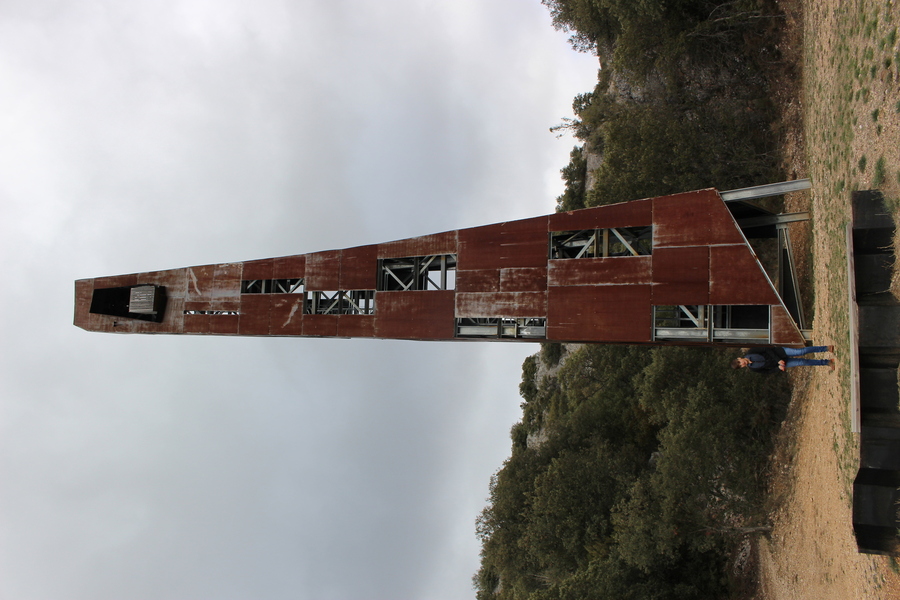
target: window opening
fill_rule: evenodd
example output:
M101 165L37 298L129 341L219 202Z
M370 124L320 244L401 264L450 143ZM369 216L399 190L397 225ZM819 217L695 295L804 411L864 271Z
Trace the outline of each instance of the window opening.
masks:
M653 307L653 339L660 341L687 341L733 343L755 342L768 344L770 335L770 307L766 305L661 305Z
M287 278L289 279L245 280L241 281L241 294L293 293L300 294L304 292L304 278Z
M307 295L304 310L305 314L364 315L375 315L375 290L358 290L340 291L310 291Z
M378 289L383 291L448 290L455 289L457 254L445 254L414 257L383 259L379 259L379 266Z
M505 338L542 339L546 338L546 318L523 318L491 317L473 318L456 318L456 337L487 338Z
M642 227L627 227L572 231L550 232L550 259L591 258L652 255L652 225Z

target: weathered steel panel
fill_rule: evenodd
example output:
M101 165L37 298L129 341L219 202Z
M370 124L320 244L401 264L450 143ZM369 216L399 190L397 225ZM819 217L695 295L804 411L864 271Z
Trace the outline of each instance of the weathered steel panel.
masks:
M340 315L338 318L338 331L337 335L340 337L375 337L375 327L376 317L368 315Z
M651 338L652 314L650 306L650 285L622 285L618 286L592 286L550 287L549 292L547 331L547 339L553 341L587 342L592 341L621 342L649 342Z
M221 263L215 265L215 279L219 281L240 281L242 278L243 263L237 262L239 263Z
M240 309L240 315L238 331L240 335L268 335L270 327L270 311L272 303L272 296L268 294L244 294L242 298ZM213 318L217 318L225 315L214 315Z
M652 203L650 199L634 201L572 211L550 215L549 220L549 231L573 231L617 227L646 226L652 224Z
M711 223L708 241L707 243L712 245L723 244L735 244L746 243L745 237L725 204L721 199L717 191L713 190L715 197L711 197L709 201L710 224Z
M539 267L546 266L549 253L549 241L547 229L548 216L508 222L463 230L459 231L459 243L458 268L462 270L523 267Z
M529 267L527 268L506 268L500 270L500 291L509 292L544 291L547 289L548 271L546 267ZM493 291L485 289L480 291Z
M186 301L209 302L211 299L211 290L215 277L215 265L203 265L201 266L190 267L186 269ZM207 310L205 309L195 309L198 310Z
M331 291L340 289L341 250L326 251L308 254L306 258L306 282L306 290Z
M268 280L274 278L274 272L275 258L264 259L244 262L243 266L241 279L248 280Z
M302 329L304 314L304 294L273 294L270 312L270 334L275 335L302 335Z
M649 284L652 279L652 272L653 256L633 256L625 257L563 259L549 261L548 282L550 286L577 286L619 284Z
M772 343L781 346L805 347L805 341L802 334L786 309L782 306L773 306L771 310L772 320L771 327Z
M240 315L212 315L208 318L210 319L209 333L219 335L237 335L239 331Z
M756 304L780 305L780 300L770 283L763 269L747 244L727 246L710 246L710 303L719 305Z
M93 288L98 289L133 286L138 284L138 274L128 274L124 275L101 277L93 280Z
M303 336L309 336L336 337L337 333L338 315L331 315L315 314L313 315L304 315L303 320Z
M492 293L456 293L456 317L544 317L547 313L547 297L546 292L496 292Z
M275 259L273 278L278 279L301 278L305 277L305 273L306 255L291 255L293 256L280 257Z
M710 234L710 199L716 195L714 191L706 190L653 199L653 233L654 249L669 246L693 246L706 244Z
M75 304L74 325L88 330L92 329L92 321L90 311L95 280L89 279L84 279L75 281Z
M500 269L483 269L479 270L458 270L456 277L456 290L459 292L487 292L500 291Z
M378 244L378 258L398 258L444 254L457 254L457 230L450 231Z
M183 333L200 334L208 334L210 331L210 315L194 314L184 315L183 324Z
M370 245L342 250L340 277L340 286L336 289L345 290L374 290L376 286L378 271L377 253L378 245Z
M705 245L695 247L659 248L653 253L653 276L652 301L654 305L709 304L709 249Z
M454 301L455 291L398 291L396 292L376 292L376 336L380 338L419 339L452 339L455 334Z

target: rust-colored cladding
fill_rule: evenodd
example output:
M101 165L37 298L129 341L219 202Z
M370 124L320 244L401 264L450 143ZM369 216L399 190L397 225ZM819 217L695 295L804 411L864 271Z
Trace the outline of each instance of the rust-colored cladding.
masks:
M363 337L433 340L457 339L457 319L467 335L479 327L463 319L530 319L522 325L525 336L545 331L547 341L649 343L653 338L653 305L764 305L770 307L772 343L800 346L805 342L719 194L714 189L672 195L382 243L315 253L76 281L75 324L88 330L129 333L182 333L220 335ZM652 226L652 254L628 257L549 259L549 232L648 226ZM451 290L376 291L379 259L456 255L455 276L447 277ZM90 313L95 290L130 287L137 285L165 285L167 304L161 322ZM362 306L373 314L304 314L310 291L374 292ZM294 293L276 293L267 285L241 291L241 280L301 279L305 284ZM123 296L105 294L103 302Z
M710 246L710 303L727 305L742 304L758 304L781 305L778 296L756 259L747 246Z
M500 270L500 291L507 292L545 291L547 289L548 277L548 269L545 267L535 267L527 268L506 268ZM477 291L495 291L486 289Z
M451 231L384 243L378 244L378 258L399 258L445 254L454 254L458 252L458 231Z
M273 294L270 310L270 335L295 336L303 335L304 303L304 296L300 294Z
M493 292L500 291L500 269L480 269L476 270L457 270L456 287L457 292Z
M525 267L546 267L548 256L548 216L484 226L459 231L458 269L462 270Z
M398 291L396 292L379 292L377 298L377 308L378 316L375 335L380 338L415 339L426 340L453 339L455 334L455 319L454 315L455 291Z
M653 256L637 256L635 257L615 257L550 260L548 282L549 286L594 286L599 285L650 284L652 280L652 274Z
M651 225L653 217L653 207L650 199L640 200L554 214L549 216L549 231L576 231L592 229L619 227L634 227Z
M551 287L549 291L547 329L547 337L551 340L580 341L630 342L635 343L651 341L650 285L605 285L592 286Z
M456 293L456 317L489 317L500 315L507 317L542 317L547 314L547 297L546 292L493 292L489 293Z
M340 286L335 289L346 290L375 290L377 280L377 256L378 246L370 245L343 250L341 255L340 278Z
M305 269L306 290L335 291L340 289L341 249L307 254Z

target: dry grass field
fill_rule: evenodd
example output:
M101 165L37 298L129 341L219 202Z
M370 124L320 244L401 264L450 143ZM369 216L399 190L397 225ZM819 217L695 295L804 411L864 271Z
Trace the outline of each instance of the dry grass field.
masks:
M837 345L838 370L810 369L794 375L795 393L773 466L772 512L773 532L757 544L758 583L756 597L765 600L809 599L828 600L900 598L900 561L889 557L858 554L851 526L852 481L858 466L858 436L851 432L849 406L849 354L848 288L845 225L850 219L850 200L852 191L881 188L896 214L900 190L900 0L785 0L784 34L780 50L784 59L801 65L802 79L782 82L781 98L786 168L793 177L811 177L812 191L787 199L787 210L810 210L812 222L795 228L796 248L808 273L815 343Z

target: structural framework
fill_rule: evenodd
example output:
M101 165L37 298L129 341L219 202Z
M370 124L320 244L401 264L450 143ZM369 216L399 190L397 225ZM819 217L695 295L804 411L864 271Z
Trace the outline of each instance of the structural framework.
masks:
M803 315L790 272L790 247L784 224L806 215L773 215L746 200L809 187L806 181L721 192L711 189L603 206L365 246L250 261L199 266L76 281L75 325L87 330L118 333L381 338L427 340L486 340L722 345L770 344L804 346ZM776 283L769 278L747 240L757 236L780 238L779 254L786 266Z

